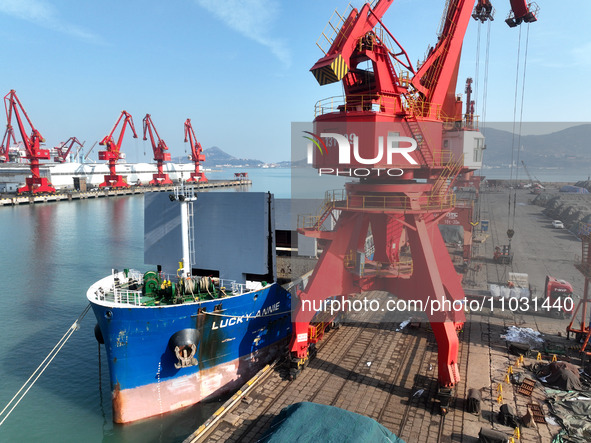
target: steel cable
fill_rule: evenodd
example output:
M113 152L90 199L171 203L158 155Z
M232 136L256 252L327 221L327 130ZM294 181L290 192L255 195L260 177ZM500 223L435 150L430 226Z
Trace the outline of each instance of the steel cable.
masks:
M51 363L71 336L78 328L80 321L85 317L91 306L90 302L77 319L57 343L18 391L3 409L0 413L0 416L16 401L12 407L0 422L0 427L2 425L33 386L38 379ZM26 386L26 390L21 394L21 393Z

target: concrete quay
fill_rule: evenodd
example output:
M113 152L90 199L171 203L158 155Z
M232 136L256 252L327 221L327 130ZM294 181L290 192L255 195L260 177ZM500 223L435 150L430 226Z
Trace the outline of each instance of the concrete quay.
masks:
M447 414L442 415L438 403L434 399L437 389L437 344L427 321L421 321L398 331L400 323L382 322L360 316L346 322L337 330L331 330L320 344L318 354L295 380L288 382L280 365L271 366L255 380L248 384L184 442L257 441L265 435L274 417L286 406L301 401L310 401L335 406L373 418L407 442L477 442L480 428L495 429L516 441L549 442L562 428L550 420L531 428L521 426L518 441L515 429L501 424L497 417L501 404L510 404L520 418L527 413L528 404L539 404L546 417L550 417L544 386L537 380L531 397L518 393L518 385L506 381L509 370L535 380L535 376L526 368L536 363L537 351L520 363L517 356L510 353L504 335L508 327L530 328L543 334L550 348L565 350L556 357L581 365L574 339L567 342L565 329L570 320L553 318L545 312L482 303L482 308L466 313L466 324L460 334L459 366L461 381L455 388ZM575 287L575 302L582 294L584 279L574 267L575 256L580 253L581 243L573 233L551 227L551 219L542 214L543 208L529 204L532 197L526 190L483 192L480 199L480 219L490 221L488 232L479 233L480 243L475 244L472 260L463 280L466 293L481 296L488 293L488 284L505 284L509 272L527 273L536 297L542 297L545 276L549 275L569 281ZM508 243L506 232L508 226L516 231L511 243L515 258L511 265L498 265L492 259L495 246ZM479 390L482 398L480 415L466 411L468 391L472 388ZM509 192L515 192L515 217L507 211ZM371 291L358 296L385 300L391 295ZM462 262L461 252L450 245L450 255L459 266ZM556 355L539 348L541 358L548 363Z
M12 206L26 204L31 204L55 202L108 197L143 194L149 192L170 192L174 190L175 185L166 185L164 186L131 186L127 188L97 188L86 191L72 191L60 192L52 194L23 195L13 194L4 194L0 196L0 206ZM240 179L238 180L211 180L205 183L200 183L196 186L198 190L205 190L229 187L236 187L253 185L251 179Z

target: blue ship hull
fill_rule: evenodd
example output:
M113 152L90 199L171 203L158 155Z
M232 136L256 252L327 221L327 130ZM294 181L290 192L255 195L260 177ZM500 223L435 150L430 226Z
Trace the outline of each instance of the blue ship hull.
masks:
M251 292L217 299L165 306L140 306L100 301L91 295L92 287L88 294L106 347L113 398L114 422L124 423L175 410L239 387L261 368L283 351L291 334L291 295L276 283ZM185 363L181 364L177 347L179 334L186 338L187 330L195 348L185 347Z

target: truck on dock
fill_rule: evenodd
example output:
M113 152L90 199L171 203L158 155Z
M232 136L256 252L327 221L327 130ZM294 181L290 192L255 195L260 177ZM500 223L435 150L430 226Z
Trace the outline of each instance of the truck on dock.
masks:
M564 280L560 280L550 276L546 276L544 288L544 297L545 303L549 305L551 309L550 312L562 318L569 317L572 313L574 307L573 296L573 289L572 285Z
M529 279L528 274L509 272L506 284L491 284L489 287L489 294L483 296L490 296L495 300L516 298L520 300L523 298L529 299L527 306L536 313L541 313L556 317L565 318L569 317L572 313L574 305L573 298L573 288L571 284L563 280L550 276L546 276L542 297L536 297L536 292L529 283ZM472 297L477 297L482 295L471 294Z

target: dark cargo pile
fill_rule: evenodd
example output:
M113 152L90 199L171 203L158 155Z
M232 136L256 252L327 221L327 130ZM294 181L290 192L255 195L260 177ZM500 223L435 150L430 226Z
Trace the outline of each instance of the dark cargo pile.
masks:
M544 212L549 218L553 219L560 220L564 223L566 228L576 232L579 223L591 223L591 194L571 194L547 192L537 195L533 201L534 204L545 208Z
M308 402L299 402L291 405L283 409L275 418L265 436L259 441L266 443L303 442L328 442L341 443L345 442L366 443L377 443L384 442L405 443L382 425L370 418L340 408Z

